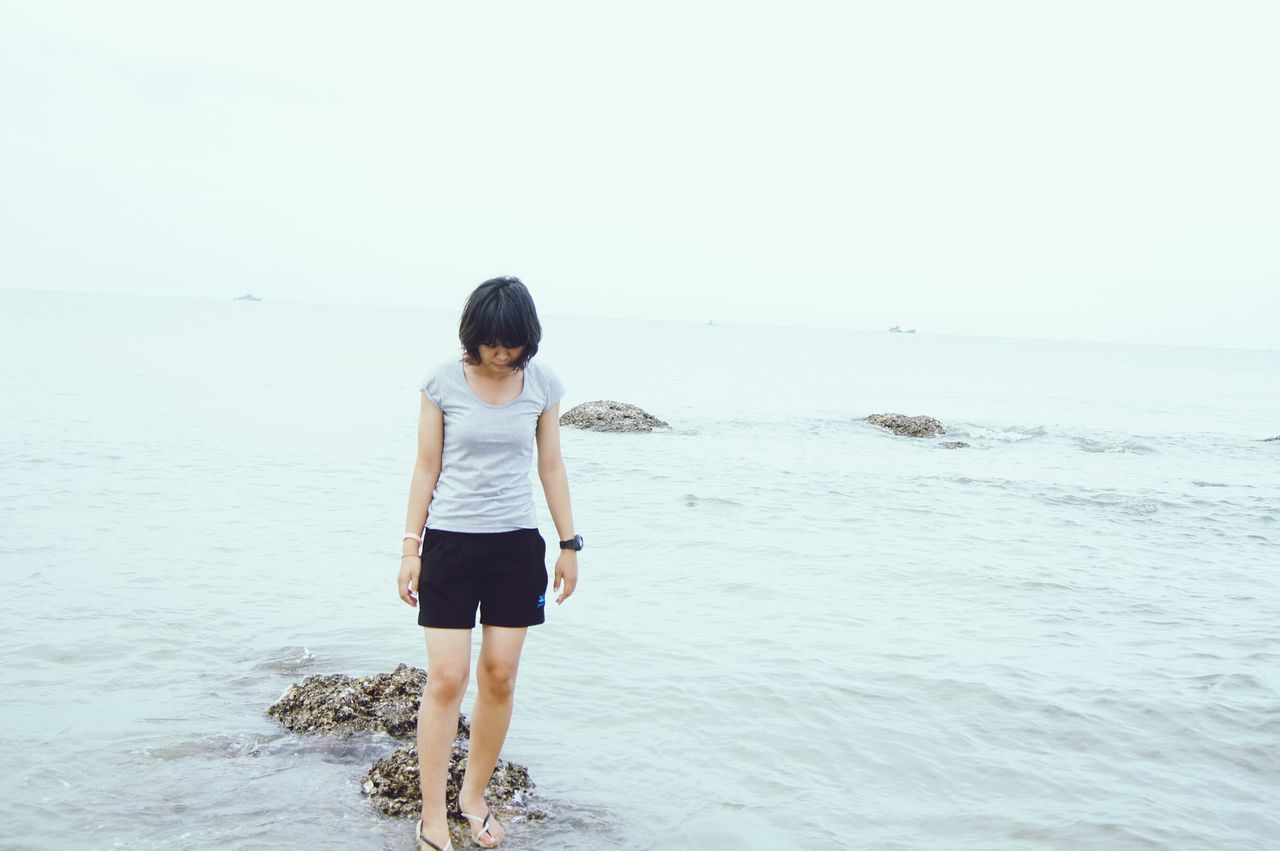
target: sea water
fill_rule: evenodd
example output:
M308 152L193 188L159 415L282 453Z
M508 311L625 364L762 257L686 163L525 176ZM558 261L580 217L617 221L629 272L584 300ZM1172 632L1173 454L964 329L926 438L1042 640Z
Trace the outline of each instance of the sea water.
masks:
M509 827L508 848L1262 848L1280 845L1280 448L1279 352L570 318L546 316L542 358L568 386L563 408L598 398L632 402L672 424L669 432L629 435L563 431L576 523L585 540L578 592L530 634L504 757L528 766L548 820ZM413 848L411 823L378 816L359 791L364 770L395 741L288 734L263 712L289 684L311 673L367 674L426 661L421 629L395 590L422 374L456 350L456 314L429 310L0 291L0 660L0 845L6 848ZM889 434L862 420L885 410L938 417L964 449ZM544 537L556 535L537 493Z

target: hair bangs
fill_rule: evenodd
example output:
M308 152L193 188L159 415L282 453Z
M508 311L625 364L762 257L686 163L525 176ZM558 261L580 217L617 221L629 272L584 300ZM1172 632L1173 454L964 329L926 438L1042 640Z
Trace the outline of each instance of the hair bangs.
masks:
M487 345L499 345L512 348L527 345L529 341L529 329L526 317L518 304L503 291L497 291L480 309L477 323L479 327L488 330L481 342Z

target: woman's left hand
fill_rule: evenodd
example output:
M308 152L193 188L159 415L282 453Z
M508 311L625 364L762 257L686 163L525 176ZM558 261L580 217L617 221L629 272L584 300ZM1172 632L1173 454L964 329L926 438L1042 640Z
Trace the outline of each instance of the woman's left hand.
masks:
M577 561L578 553L574 550L562 550L556 562L555 576L552 590L560 592L556 599L556 603L560 604L574 592L578 579L578 565Z

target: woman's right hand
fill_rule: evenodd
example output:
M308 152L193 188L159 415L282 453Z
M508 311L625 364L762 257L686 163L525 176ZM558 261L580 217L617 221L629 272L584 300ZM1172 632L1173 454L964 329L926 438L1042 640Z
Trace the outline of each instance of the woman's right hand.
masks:
M416 606L419 581L421 570L421 557L417 555L412 555L401 558L401 566L398 578L398 589L400 598L409 605Z

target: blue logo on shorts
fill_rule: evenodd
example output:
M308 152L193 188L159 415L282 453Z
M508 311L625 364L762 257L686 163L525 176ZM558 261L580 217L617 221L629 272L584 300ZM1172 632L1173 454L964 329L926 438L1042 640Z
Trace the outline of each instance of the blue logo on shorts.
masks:
M545 595L539 595L537 602L537 607L544 607L545 599Z

